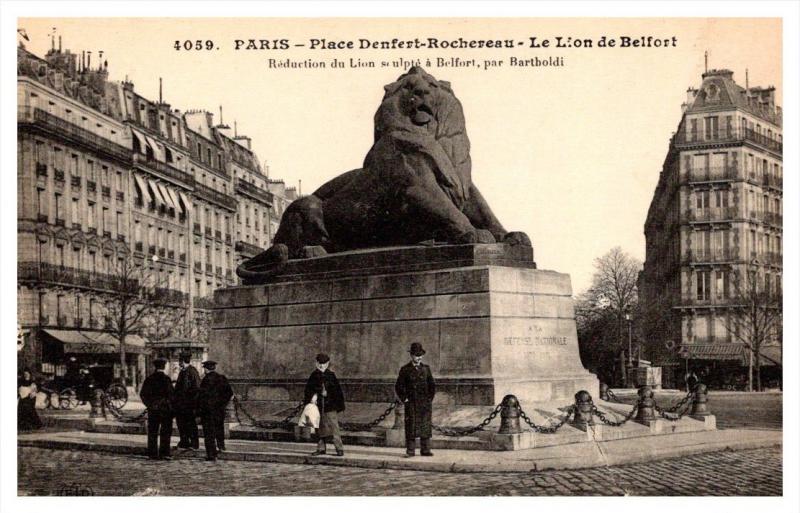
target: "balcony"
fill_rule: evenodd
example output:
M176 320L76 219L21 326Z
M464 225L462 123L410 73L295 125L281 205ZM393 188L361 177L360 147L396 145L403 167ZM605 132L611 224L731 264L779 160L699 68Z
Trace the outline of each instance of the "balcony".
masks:
M273 197L272 193L261 189L252 184L242 180L237 179L235 185L235 191L239 193L247 196L269 207L271 207L273 203Z
M224 239L226 244L231 244L231 237L230 233L226 233L225 235L225 239Z
M210 263L206 263L205 268L206 273L211 274L213 274L213 265Z
M101 189L101 193L104 198L110 198L110 187L106 186L102 186Z
M200 262L195 262L194 265L194 271L200 273L198 272L202 272L202 263Z
M55 221L55 225L57 226L64 227L65 225L65 220L63 219L56 218Z
M259 254L264 250L259 247L244 241L237 241L234 247L236 251L245 256L251 257Z
M185 264L187 261L187 254L185 253L181 253L179 256L179 260L180 262Z
M75 188L80 188L82 183L82 178L79 176L71 176L71 178L70 182L72 187Z
M48 221L48 216L49 215L40 213L38 214L37 215L37 222L47 223Z
M64 171L56 169L54 171L54 180L57 182L65 182L65 175Z
M221 241L222 239L222 234L220 230L215 230L214 235L216 239Z
M118 191L117 191L115 195L117 201L123 202L124 200L124 192Z
M156 253L156 248L153 246L149 246L148 249L148 254L151 255L155 255Z
M144 155L133 153L133 160L134 164L145 170L154 170L160 173L166 177L180 182L190 187L195 186L195 181L193 176L181 170L154 159L149 159Z
M197 235L202 235L202 232L201 227L199 223L195 222L194 224L193 222L193 233Z
M87 191L92 192L96 192L96 190L97 186L95 181L93 181L87 180Z
M204 231L205 235L205 236L210 238L212 235L212 231L211 227L206 226Z
M103 232L103 236L110 239L112 234L111 233L110 231L104 230Z
M768 252L764 254L764 258L769 264L773 265L782 266L782 253L778 252Z
M775 153L782 154L783 146L782 142L769 138L765 135L756 133L754 130L737 128L729 130L719 130L713 134L679 132L674 135L671 142L676 146L711 146L726 143L733 143L746 141L760 146Z
M736 207L718 207L720 208L697 209L693 209L685 213L682 217L682 222L700 223L717 222L731 222L739 217Z
M166 256L166 249L164 248L158 248L158 256L162 258L165 258Z
M167 253L167 258L171 260L175 260L175 254L174 250L168 250Z
M228 210L235 212L237 208L237 202L235 198L219 192L212 189L199 183L195 183L195 194L199 197L207 201L211 202Z
M729 166L712 166L712 167L701 169L689 169L684 180L685 181L691 184L696 183L703 183L725 181L732 181L739 178L739 173L737 168Z
M142 242L138 241L140 242L135 242L134 248L135 246L135 251L140 252L140 253L143 252L143 242Z
M126 284L119 278L112 275L92 272L74 268L58 266L53 264L30 261L18 263L18 280L24 282L45 283L97 290L118 291L137 286L137 280L131 280Z
M765 223L782 228L783 220L782 214L778 213L769 212L765 212L763 218Z
M37 176L46 177L48 176L48 168L46 164L41 163L37 162L36 165L36 174Z
M764 185L773 188L782 189L783 185L783 177L767 173L762 176L762 181Z
M155 288L152 292L150 297L151 301L161 304L180 305L186 304L189 298L188 294L177 290L165 288Z
M18 125L23 129L46 132L51 135L91 150L97 151L115 159L129 162L131 158L131 150L106 139L70 122L53 115L41 109L33 107L18 107Z
M730 249L726 250L712 250L704 251L690 250L685 253L682 260L684 264L701 264L724 263L729 263L734 262L738 259L738 255L736 251Z

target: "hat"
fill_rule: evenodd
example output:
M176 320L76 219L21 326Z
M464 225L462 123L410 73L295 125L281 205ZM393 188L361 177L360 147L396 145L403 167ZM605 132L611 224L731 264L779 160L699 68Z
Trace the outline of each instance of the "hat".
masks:
M324 353L321 353L317 354L316 359L317 363L322 364L326 363L330 361L330 357L326 354Z
M425 354L426 353L421 344L416 342L412 343L409 351L412 356L421 356Z
M208 361L202 362L202 366L207 369L212 370L216 368L217 362L210 360L206 360Z

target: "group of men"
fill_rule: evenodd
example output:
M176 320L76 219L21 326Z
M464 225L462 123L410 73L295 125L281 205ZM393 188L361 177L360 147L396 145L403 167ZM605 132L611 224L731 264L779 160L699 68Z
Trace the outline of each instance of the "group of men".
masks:
M202 419L206 460L215 461L220 451L225 451L224 430L225 408L234 394L225 376L216 372L216 361L203 362L205 375L201 382L198 372L190 363L190 355L182 353L179 364L181 369L174 386L165 371L167 360L157 359L154 363L156 371L146 379L139 394L148 411L148 454L151 459L170 459L170 440L172 432L172 418L176 419L180 437L178 449L199 450L198 430L195 418L199 415ZM421 362L426 351L420 343L412 343L409 352L412 360L400 369L395 388L397 397L405 406L406 457L414 457L416 453L416 439L420 438L420 455L432 456L430 444L432 433L432 405L436 389L430 367ZM332 441L338 457L344 455L338 417L345 409L345 397L335 374L330 368L330 357L321 352L316 357L316 368L309 377L305 388L304 403L316 405L320 413L317 450L312 455L326 455L326 444Z
M179 359L180 371L174 386L171 379L165 372L167 361L159 358L154 361L155 372L145 379L140 392L141 399L147 409L148 457L152 459L171 459L171 441L173 417L178 427L180 439L176 449L193 450L199 449L199 436L196 418L201 416L207 461L215 461L219 453L225 450L224 431L224 421L227 404L233 396L233 392L225 376L216 372L216 361L207 361L202 363L205 374L201 381L198 371L190 364L191 356L184 352Z

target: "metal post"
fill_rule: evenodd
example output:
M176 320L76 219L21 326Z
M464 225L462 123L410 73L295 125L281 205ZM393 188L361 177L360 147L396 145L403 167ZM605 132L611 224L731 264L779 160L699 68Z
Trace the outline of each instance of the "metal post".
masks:
M573 424L577 427L584 428L589 425L593 425L593 414L594 404L591 396L586 390L582 390L575 394L575 413L573 419Z
M695 388L695 393L690 416L695 418L699 417L702 418L710 415L710 411L708 409L708 399L707 394L708 390L706 385L699 382Z
M600 395L600 399L604 401L609 401L610 399L609 395L608 394L609 387L608 385L604 383L600 383L599 389Z
M103 403L103 397L104 391L97 389L95 389L90 401L91 410L90 413L90 418L105 418L105 409Z
M517 398L513 395L506 395L502 402L502 407L500 412L501 418L501 424L498 433L501 434L512 434L521 433L522 431L520 424L520 413L521 409Z
M654 411L655 403L653 396L653 392L650 386L645 385L640 388L638 392L639 397L638 408L636 419L637 422L648 422L656 419Z

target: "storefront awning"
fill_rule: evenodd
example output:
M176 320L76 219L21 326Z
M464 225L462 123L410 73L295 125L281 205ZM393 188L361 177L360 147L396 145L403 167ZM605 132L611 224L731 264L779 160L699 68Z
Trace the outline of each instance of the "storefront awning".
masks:
M109 334L104 332L99 332L68 330L44 329L45 333L64 344L64 353L97 354L119 353L119 344L118 340ZM132 334L126 337L125 350L130 353L147 354L148 352L145 346L145 341L142 337Z
M131 128L131 132L134 138L138 141L141 153L144 154L146 153L146 148L149 146L147 142L146 137L135 129Z
M186 195L182 192L178 191L179 196L186 208L185 212L187 216L189 214L188 210L192 209L192 205L190 201Z
M145 182L143 178L139 177L138 175L134 175L134 178L140 189L142 193L145 205L153 201L152 197Z
M687 344L681 347L686 350L686 357L693 360L739 361L744 366L749 365L750 350L741 343L717 343L713 344ZM782 359L782 355L781 346L764 346L760 348L761 358L761 365L767 366L776 364L781 365Z
M183 210L180 206L180 201L179 201L177 193L174 191L169 187L165 187L166 190L175 206L176 212L181 212L182 210L184 215L188 215L188 212L183 211Z

